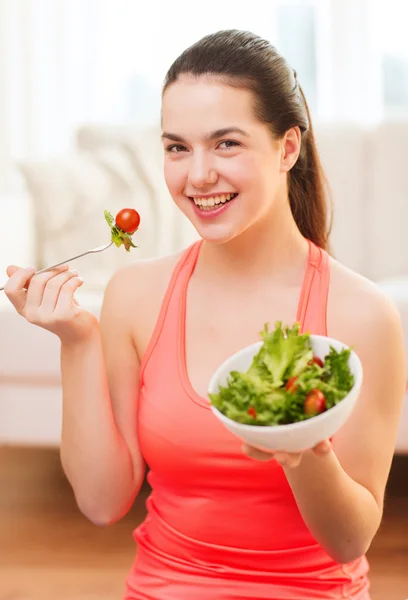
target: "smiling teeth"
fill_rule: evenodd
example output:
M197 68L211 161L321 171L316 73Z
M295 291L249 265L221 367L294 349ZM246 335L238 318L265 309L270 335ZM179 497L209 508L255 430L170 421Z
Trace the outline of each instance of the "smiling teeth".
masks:
M204 198L193 198L196 205L200 207L212 207L216 205L225 203L235 196L237 194L226 194L212 197Z

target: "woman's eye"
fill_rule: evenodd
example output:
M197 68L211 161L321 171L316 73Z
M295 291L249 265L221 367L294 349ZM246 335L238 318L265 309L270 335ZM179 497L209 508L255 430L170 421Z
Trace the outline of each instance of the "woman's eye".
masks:
M166 151L170 153L176 153L183 152L185 149L185 147L181 145L177 144L170 145L172 146L167 147Z
M186 147L180 144L172 144L166 148L166 152L169 153L181 153L187 151ZM229 149L240 145L239 143L232 140L226 140L219 143L218 148L223 149Z
M239 146L239 143L232 140L225 140L219 144L220 149L223 144L225 146L221 149L227 149L232 148L236 146Z

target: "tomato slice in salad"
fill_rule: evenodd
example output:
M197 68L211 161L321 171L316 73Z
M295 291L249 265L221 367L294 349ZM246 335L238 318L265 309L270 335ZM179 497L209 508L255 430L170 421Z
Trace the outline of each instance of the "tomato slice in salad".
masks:
M295 393L297 389L297 387L296 382L298 378L297 376L290 377L286 384L286 389L288 392Z
M318 389L314 389L308 393L306 397L304 405L305 413L311 416L314 416L323 412L326 408L326 399L322 391Z
M257 417L257 413L255 408L254 407L250 407L247 412L248 412L248 415L253 416L251 417L255 418Z
M318 366L323 368L324 364L323 360L317 356L313 356L313 358L309 361L309 365L313 365L314 364L318 365Z

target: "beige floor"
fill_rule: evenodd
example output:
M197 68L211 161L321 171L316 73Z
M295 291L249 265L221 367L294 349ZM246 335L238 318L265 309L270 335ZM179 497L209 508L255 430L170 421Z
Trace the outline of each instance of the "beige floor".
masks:
M147 489L143 493L130 513L120 522L109 528L99 528L90 523L78 512L70 489L61 471L58 454L53 450L0 448L0 600L120 600L123 589L123 581L134 557L135 547L130 533L145 515L144 502ZM369 554L372 574L372 600L405 600L408 596L408 458L396 463L390 481L386 511L381 529Z

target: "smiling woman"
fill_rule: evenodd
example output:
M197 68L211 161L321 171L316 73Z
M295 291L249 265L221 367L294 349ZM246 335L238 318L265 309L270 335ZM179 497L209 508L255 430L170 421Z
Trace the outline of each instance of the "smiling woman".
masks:
M367 562L364 555L381 520L383 490L391 461L395 431L403 393L404 367L401 331L394 308L367 282L329 258L326 184L316 149L306 100L292 69L266 41L246 32L224 31L206 37L187 49L169 69L163 90L162 119L166 182L175 203L192 223L202 239L178 259L154 329L142 351L139 433L142 452L151 467L149 478L153 491L148 503L149 520L134 532L139 546L137 559L127 581L127 599L154 598L163 583L168 597L187 598L327 598L368 599ZM305 452L290 455L277 450L269 454L244 446L220 429L208 413L207 389L208 379L222 360L253 340L264 315L269 320L274 314L300 323L301 330L339 338L359 349L368 380L355 414L340 433ZM369 304L383 348L393 348L394 390L386 425L388 441L381 454L375 474L367 477L367 462L372 460L377 428L384 426L375 368L379 360L365 342L370 319L360 322ZM178 357L161 370L165 388L156 382L158 368L169 355ZM370 423L360 447L354 433L363 423ZM354 288L350 305L344 302L344 292ZM163 396L178 418L172 419L162 400ZM228 306L228 311L207 310L213 305ZM251 287L257 290L257 300L250 294ZM251 525L244 519L250 509ZM246 455L260 462L245 462Z
M405 363L401 326L396 309L375 285L331 259L327 250L330 226L326 205L326 185L315 144L308 106L297 77L285 59L267 41L247 31L227 30L208 35L187 49L170 67L161 97L165 179L174 202L194 226L202 239L178 255L137 262L116 273L107 286L99 325L77 304L72 311L76 279L72 273L55 272L31 282L28 270L10 268L7 295L20 313L40 326L57 322L53 330L62 340L63 423L61 459L81 511L96 524L108 524L119 520L129 509L141 488L147 462L152 492L147 502L148 516L133 534L138 545L137 556L126 580L125 600L262 600L339 600L369 600L368 564L365 555L381 522L385 486L390 468L405 388ZM300 452L288 453L279 448L264 452L245 446L216 419L208 399L208 383L220 364L240 349L257 341L262 325L277 322L299 325L299 331L333 338L354 349L362 362L364 381L352 415L334 436ZM59 297L68 310L58 312Z
M209 35L186 50L169 69L163 89L162 116L165 179L173 199L203 238L180 257L156 267L163 285L154 325L139 338L139 352L142 357L138 423L140 449L151 468L149 478L153 492L148 501L149 519L134 532L139 554L128 578L126 599L167 597L207 599L313 598L369 600L366 552L381 520L384 489L390 466L404 387L404 365L401 327L394 307L367 281L335 262L327 253L329 229L326 183L315 144L307 103L293 70L269 43L252 34L233 30ZM289 454L278 450L267 452L240 446L240 442L220 428L208 411L207 386L212 373L229 356L255 340L262 323L276 319L299 323L301 330L336 338L355 348L363 363L365 382L355 412L340 432L306 451ZM392 374L393 388L381 389L380 371ZM375 348L366 341L374 331L378 341ZM380 431L384 442L380 452L375 441ZM385 416L383 398L387 392L389 400Z

